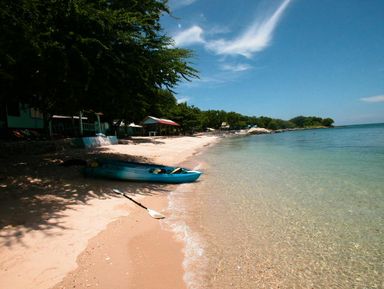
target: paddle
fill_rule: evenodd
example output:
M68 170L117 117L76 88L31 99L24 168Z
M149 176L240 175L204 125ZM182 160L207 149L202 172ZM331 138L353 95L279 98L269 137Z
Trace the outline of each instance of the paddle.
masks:
M153 210L146 207L140 203L131 198L124 193L120 191L117 189L113 189L114 192L118 194L122 195L136 204L141 207L145 209L146 209L150 216L156 219L162 219L166 217L164 216L158 212Z

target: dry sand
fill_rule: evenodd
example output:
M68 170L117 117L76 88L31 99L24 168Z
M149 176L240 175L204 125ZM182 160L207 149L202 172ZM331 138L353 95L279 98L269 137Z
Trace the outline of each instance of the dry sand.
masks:
M183 281L182 254L183 244L177 241L170 231L161 229L160 221L150 218L146 211L136 206L127 200L110 192L113 187L129 193L149 207L161 212L167 205L167 195L175 186L90 179L83 178L78 167L63 167L57 165L64 160L75 157L88 159L101 155L108 155L121 158L175 165L184 161L207 146L217 141L216 137L200 136L196 137L164 138L142 138L119 145L108 146L91 151L79 150L72 150L54 154L35 156L22 155L1 160L0 175L0 288L21 289L40 288L186 288Z

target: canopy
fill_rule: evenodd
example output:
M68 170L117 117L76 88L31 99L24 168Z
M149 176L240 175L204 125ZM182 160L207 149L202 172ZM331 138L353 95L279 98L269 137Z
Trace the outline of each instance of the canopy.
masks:
M138 128L142 128L142 126L138 125L137 125L133 122L129 124L129 127Z
M151 116L149 116L145 118L143 122L144 125L155 124L160 124L174 126L180 126L179 124L171 120L166 119L162 119Z

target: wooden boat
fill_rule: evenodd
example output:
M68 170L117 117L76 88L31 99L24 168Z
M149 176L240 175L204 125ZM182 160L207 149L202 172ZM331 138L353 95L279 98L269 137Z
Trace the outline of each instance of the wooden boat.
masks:
M202 173L198 171L189 170L184 168L159 165L124 161L112 159L97 159L97 160L89 162L87 166L83 169L86 176L106 178L133 181L152 182L171 183L185 183L192 182L198 179Z

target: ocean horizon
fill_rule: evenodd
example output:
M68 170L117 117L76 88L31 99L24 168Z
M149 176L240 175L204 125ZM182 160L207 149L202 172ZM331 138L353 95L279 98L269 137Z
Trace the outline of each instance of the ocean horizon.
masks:
M184 279L190 288L384 288L384 261L384 124L338 126L332 129L319 129L287 132L276 134L226 138L193 160L204 173L199 183L182 185L170 195L170 218L168 223L185 243Z

